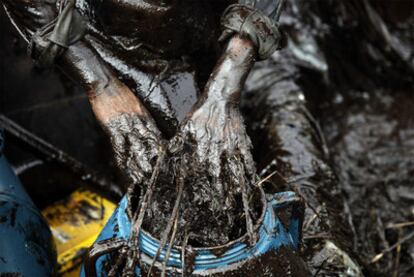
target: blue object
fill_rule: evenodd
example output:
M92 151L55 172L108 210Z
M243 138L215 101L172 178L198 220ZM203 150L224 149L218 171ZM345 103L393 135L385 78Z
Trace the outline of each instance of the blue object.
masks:
M0 131L0 277L7 273L12 273L18 276L53 276L56 268L56 253L51 232L47 224L25 191L22 185L14 173L3 154L3 148L4 142L1 130Z
M242 263L273 251L277 252L282 246L297 250L301 241L302 225L304 206L302 200L293 192L280 192L267 199L260 223L255 229L259 236L256 245L249 246L246 236L222 246L206 248L194 248L195 258L192 267L192 276L197 275L208 276L213 273L224 273L235 268ZM108 276L108 262L112 265L110 254L124 246L130 235L131 223L126 212L128 202L125 196L104 228L91 250L80 276ZM141 231L139 240L140 244L141 258L145 264L150 265L159 245L159 241L144 231ZM176 273L181 271L183 261L180 247L173 247L166 266ZM167 250L165 246L158 259L159 263L163 261ZM287 222L282 222L280 214L286 212L290 215L282 217L287 218ZM140 268L136 268L136 276L141 276Z

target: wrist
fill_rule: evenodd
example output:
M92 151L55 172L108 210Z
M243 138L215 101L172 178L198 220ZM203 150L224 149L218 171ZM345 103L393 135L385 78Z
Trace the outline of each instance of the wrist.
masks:
M252 64L255 60L256 56L255 46L253 42L248 38L244 38L239 35L234 35L229 41L226 48L224 56L225 56L232 61L232 65L236 67L242 65Z
M215 99L215 101L226 102L233 102L238 101L239 95L249 72L255 61L255 51L254 44L248 39L243 38L235 34L229 41L224 52L221 57L215 69L214 70L206 87L209 99Z
M274 52L282 47L282 35L279 30L277 22L260 11L251 6L239 4L233 4L226 9L221 20L221 24L223 31L219 41L224 41L236 34L240 35L240 37L248 39L253 43L257 51L257 58L263 60L269 58Z

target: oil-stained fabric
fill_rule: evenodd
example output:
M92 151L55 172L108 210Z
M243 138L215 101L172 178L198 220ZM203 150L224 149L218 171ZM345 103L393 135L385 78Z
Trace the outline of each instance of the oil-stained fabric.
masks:
M401 264L398 270L394 266L399 253L387 253L379 262L371 263L372 258L404 236L411 233L409 229L392 230L385 226L386 222L409 221L408 199L412 193L408 185L411 181L412 163L407 161L410 154L412 117L406 111L412 100L409 92L413 86L413 65L412 33L408 31L412 25L414 6L404 1L392 4L381 1L289 1L281 20L282 29L288 32L289 44L287 49L274 56L274 61L260 65L252 72L244 99L249 130L255 149L255 158L264 177L277 170L268 189L279 190L286 186L301 190L309 203L304 232L305 245L304 254L313 272L327 277L333 272L356 276L360 275L359 264L369 276L389 275L399 270L403 276L412 276L412 242L406 242L402 248ZM316 121L311 117L309 111L313 111Z
M282 35L278 28L277 23L260 11L250 6L236 4L230 6L225 10L221 19L221 24L223 32L219 40L223 41L236 34L238 34L243 37L249 38L254 43L257 48L258 57L260 60L264 60L270 57L275 51L281 47Z
M36 64L40 67L51 67L55 62L64 52L66 48L80 40L86 32L86 23L82 17L75 8L75 1L72 0L67 3L61 2L61 11L56 18L35 32L30 41L28 49L29 55L34 59Z
M318 130L315 120L308 110L304 92L298 82L299 71L296 66L295 58L288 49L275 55L273 60L258 64L253 70L248 80L247 89L244 100L248 126L255 150L254 153L262 179L272 174L271 180L265 187L268 193L285 190L294 190L304 198L307 206L304 227L304 234L305 242L304 257L313 273L322 268L328 268L338 270L342 272L351 271L356 273L352 276L362 276L359 267L349 254L352 249L352 234L344 217L345 209L342 193L338 186L338 181L328 161L323 136ZM338 251L327 251L329 245L333 245ZM350 263L342 262L342 252ZM324 253L322 258L315 259L320 252Z

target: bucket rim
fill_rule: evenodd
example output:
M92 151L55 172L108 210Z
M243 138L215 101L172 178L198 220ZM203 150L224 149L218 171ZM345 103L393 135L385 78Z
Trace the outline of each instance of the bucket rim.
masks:
M225 252L225 249L229 249L235 245L239 243L245 243L249 240L247 232L238 238L221 245L204 247L193 247L191 245L187 245L186 248L192 247L190 249L197 252L207 251L213 252ZM262 204L261 214L260 216L254 225L253 231L257 234L262 226L265 216L267 212L268 206L266 195L262 187L258 187L260 192L260 200ZM151 235L147 230L141 229L140 234L144 236L158 244L160 243L160 240ZM181 245L173 245L173 249L179 251L183 250ZM126 218L127 216L129 223L130 221L129 216L126 212Z

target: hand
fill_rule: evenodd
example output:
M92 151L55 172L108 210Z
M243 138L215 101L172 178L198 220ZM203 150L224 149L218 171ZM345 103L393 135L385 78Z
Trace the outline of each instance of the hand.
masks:
M256 180L255 165L251 153L252 148L250 140L246 132L242 117L238 105L224 101L211 101L207 99L183 125L179 132L169 143L169 151L173 160L179 160L178 166L184 169L186 184L190 187L189 194L191 198L186 200L190 205L194 205L194 209L203 207L203 214L194 213L191 209L185 210L183 216L185 222L191 222L191 230L203 239L207 238L216 243L226 243L231 239L230 235L234 230L234 224L245 218L246 228L236 228L237 236L241 236L246 229L253 244L255 240L252 216L255 217L249 201L252 194L252 188ZM206 217L209 222L209 228L205 227ZM244 213L239 209L242 205Z
M247 178L246 183L251 184L255 171L250 149L250 140L247 136L239 109L240 94L246 78L254 62L254 47L248 40L236 36L230 40L224 53L212 74L203 94L194 109L183 123L178 133L169 144L171 152L180 151L187 144L194 153L190 157L206 171L204 176L212 175L221 186L226 184L226 180L221 180L223 171L237 171L237 164L244 166L243 170L237 173L233 172L235 179L229 180L232 185L239 184L239 178ZM218 189L227 190L222 187Z
M130 184L142 185L147 186L151 176L162 146L162 138L161 134L153 122L149 120L133 114L121 114L104 125L104 128L109 136L115 156L116 162L122 173L126 175L129 179Z

